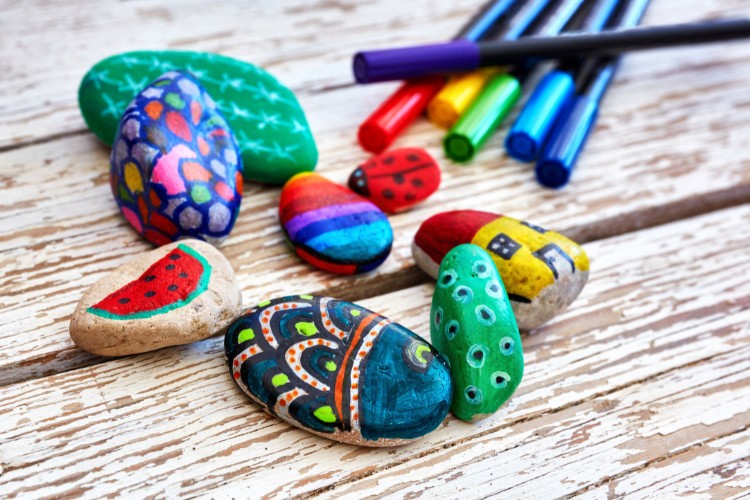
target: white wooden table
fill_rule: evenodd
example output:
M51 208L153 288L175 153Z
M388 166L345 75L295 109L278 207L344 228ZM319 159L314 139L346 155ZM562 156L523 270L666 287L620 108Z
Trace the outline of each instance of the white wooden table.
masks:
M432 286L411 260L410 240L422 220L442 210L480 207L531 221L585 242L592 266L590 282L571 308L548 325L523 337L527 368L524 381L512 400L490 419L471 425L449 417L433 435L396 449L360 449L318 438L267 416L240 393L224 367L221 338L114 360L95 357L74 348L67 325L84 288L147 247L120 215L108 189L108 150L87 131L76 106L76 89L89 66L112 53L138 49L173 48L215 51L262 65L299 94L320 149L319 171L340 183L365 156L354 141L357 124L395 87L391 85L353 86L349 59L354 50L446 39L482 1L415 0L234 2L57 2L0 0L0 455L0 497L204 496L209 497L407 497L426 496L532 498L580 495L588 497L696 494L701 497L742 496L750 487L750 43L738 43L643 53L627 57L570 187L558 193L537 187L529 168L504 157L499 133L471 166L455 166L440 153L441 132L423 120L396 144L425 146L441 160L445 179L440 191L419 208L391 218L396 238L392 255L377 272L357 277L338 277L313 270L287 250L275 215L280 189L248 184L238 223L222 249L237 271L247 305L281 294L321 293L361 302L427 337ZM750 14L747 0L655 0L644 22L654 24Z

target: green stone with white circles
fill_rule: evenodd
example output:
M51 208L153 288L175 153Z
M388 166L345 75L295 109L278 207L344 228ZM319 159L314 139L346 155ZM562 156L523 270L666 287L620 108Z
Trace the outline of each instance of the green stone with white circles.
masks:
M454 392L451 410L460 420L475 421L493 414L510 398L520 383L523 375L524 363L520 335L505 288L495 266L486 251L472 243L454 247L442 261L433 298L430 320L431 343L449 360L454 384Z

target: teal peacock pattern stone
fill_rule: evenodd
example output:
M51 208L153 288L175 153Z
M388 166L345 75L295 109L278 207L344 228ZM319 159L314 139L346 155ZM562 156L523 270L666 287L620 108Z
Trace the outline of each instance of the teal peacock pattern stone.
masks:
M324 297L297 295L263 302L237 319L228 330L225 337L225 353L231 375L243 391L270 414L307 431L339 441L367 446L399 445L427 434L439 426L449 411L452 385L449 369L445 360L433 347L409 330L381 315L350 302Z
M266 71L254 65L213 53L185 51L136 51L111 56L97 63L86 73L79 87L79 105L84 119L91 131L106 144L112 145L117 134L118 124L129 102L151 82L166 72L180 70L191 73L215 100L219 110L226 118L238 141L244 166L243 174L245 179L274 184L282 184L296 173L314 170L318 156L316 146L305 116L295 95Z

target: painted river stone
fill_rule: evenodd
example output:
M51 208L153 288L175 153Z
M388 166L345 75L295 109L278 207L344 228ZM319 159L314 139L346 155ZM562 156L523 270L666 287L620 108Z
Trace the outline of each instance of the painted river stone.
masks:
M78 347L94 354L105 356L119 356L145 352L168 346L188 343L206 338L224 330L240 312L241 296L239 285L230 264L220 252L207 243L196 240L183 240L142 254L113 271L86 290L73 315L70 325L70 336Z
M263 69L235 59L211 53L184 51L136 51L111 56L95 64L84 76L79 89L79 105L84 119L91 131L106 144L112 145L116 137L119 120L129 102L151 82L167 71L184 70L193 74L216 101L217 107L227 119L238 140L243 162L245 179L274 184L281 184L298 172L314 170L317 160L317 149L305 116L294 94Z
M486 250L492 258L503 280L520 329L527 330L540 326L568 307L573 302L587 282L589 271L589 260L584 250L580 245L558 233L550 231L530 223L497 214L473 210L458 210L438 214L425 221L416 233L412 246L412 252L417 265L433 278L437 277L440 262L451 249L462 243L473 243Z
M491 415L511 397L523 377L524 363L521 341L515 318L503 283L489 254L481 248L472 244L462 244L449 251L441 263L432 302L430 330L432 342L439 352L448 358L454 383L454 391L451 410L458 418L468 421L476 421Z
M450 407L452 384L447 363L432 346L407 329L381 315L349 302L323 297L300 295L263 302L236 320L227 331L225 338L225 353L231 375L245 393L269 413L299 428L337 441L368 446L388 446L402 444L431 432L442 422Z
M377 206L346 188L334 183L316 173L301 173L289 180L282 190L279 208L280 221L288 241L297 254L304 260L321 269L334 273L347 275L369 271L380 265L389 255L393 240L393 233L387 217Z
M124 112L110 160L110 181L113 194L123 215L138 232L155 245L162 245L186 237L198 238L218 245L229 235L239 211L243 184L236 140L223 117L208 94L192 76L186 73L175 71L163 74L138 94Z
M386 212L393 213L405 210L425 200L438 189L441 177L440 168L436 162L428 152L420 148L402 148L388 151L376 156L365 162L352 172L349 178L348 185L355 192L367 198L380 208Z

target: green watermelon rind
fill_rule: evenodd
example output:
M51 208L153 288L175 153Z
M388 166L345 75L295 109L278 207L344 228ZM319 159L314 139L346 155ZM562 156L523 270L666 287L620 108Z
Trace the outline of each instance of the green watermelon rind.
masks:
M199 281L196 287L186 298L150 311L143 311L125 315L117 314L93 307L86 308L88 313L111 320L127 320L144 319L163 314L182 307L188 304L207 290L210 279L212 268L205 258L187 245L180 244L176 247L191 256L200 262L203 267L203 272Z

